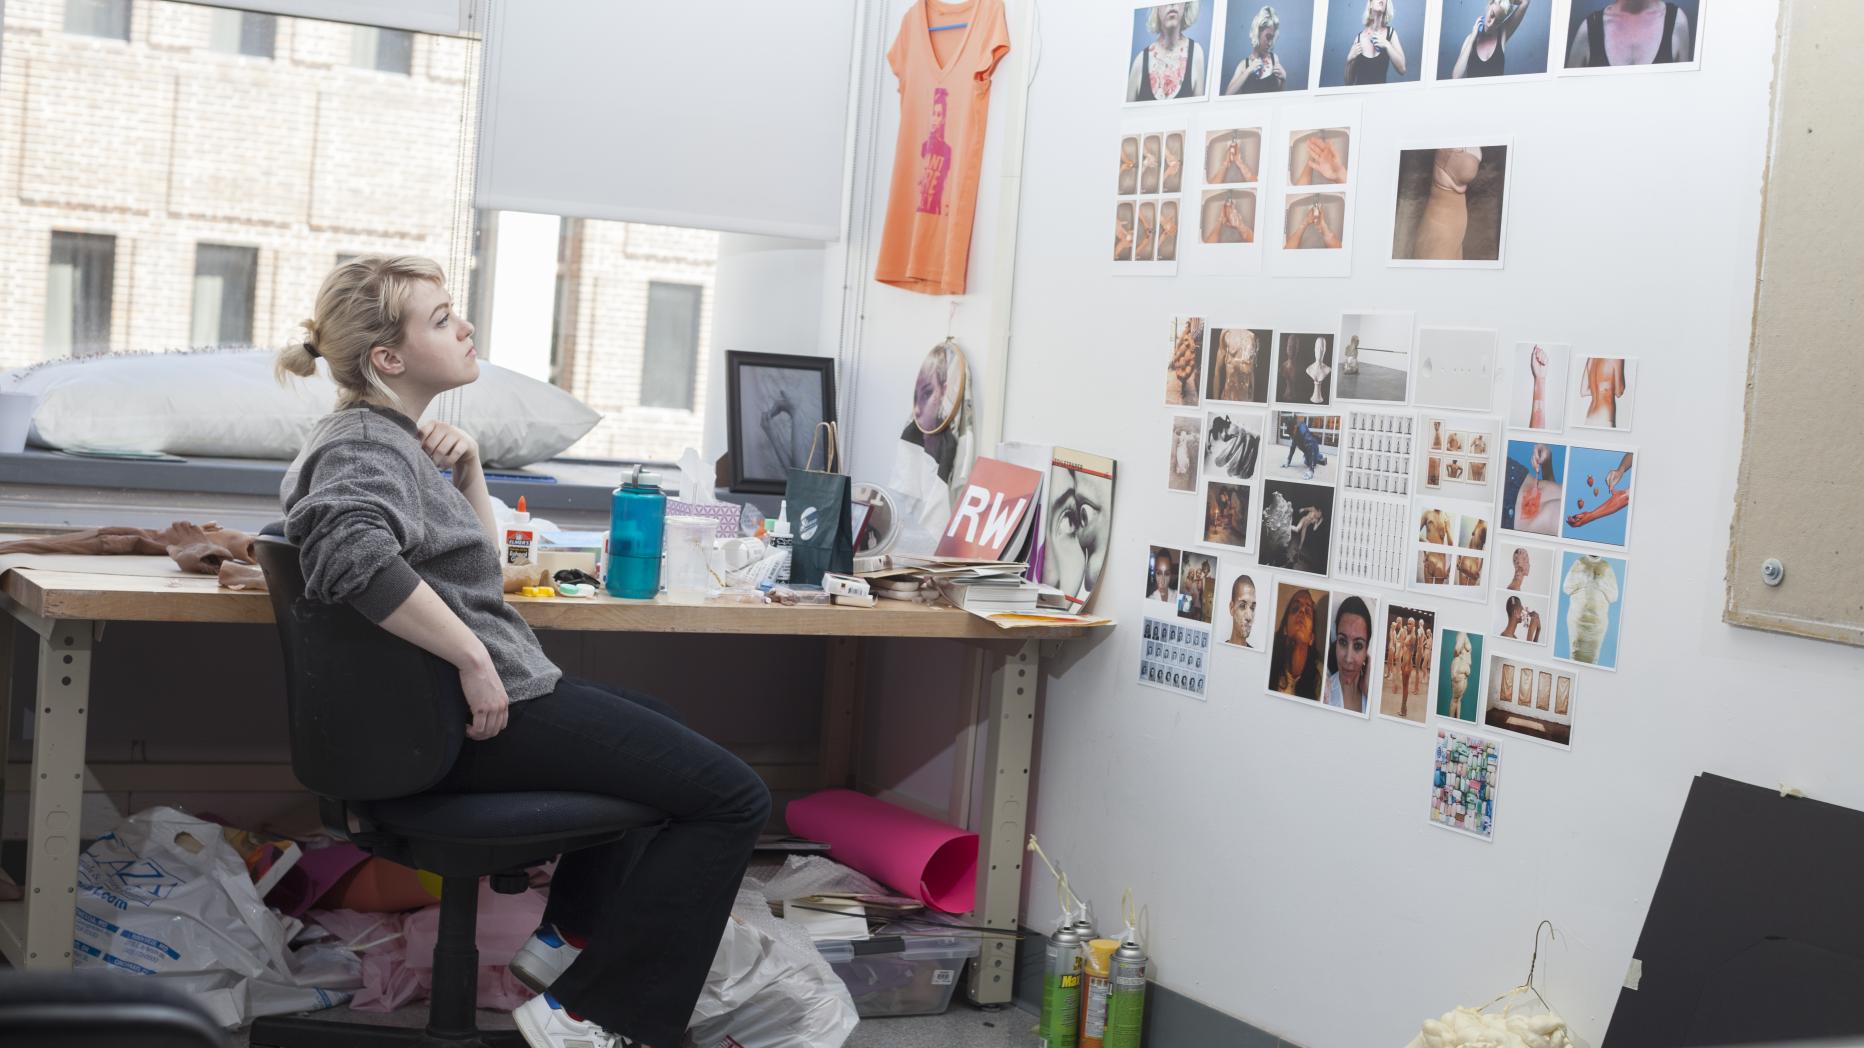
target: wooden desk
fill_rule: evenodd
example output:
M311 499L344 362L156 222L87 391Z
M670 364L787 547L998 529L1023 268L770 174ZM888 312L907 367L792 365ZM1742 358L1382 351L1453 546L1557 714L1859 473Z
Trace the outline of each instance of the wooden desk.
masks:
M679 605L660 601L513 597L511 602L535 629L812 636L830 639L822 715L821 785L851 785L861 687L861 638L938 638L983 643L1004 650L1004 661L990 675L985 809L987 826L981 834L975 922L1014 932L1018 918L1035 696L1042 642L1081 637L1088 630L1071 626L1006 631L957 610L885 601L875 608ZM64 970L71 962L91 661L107 622L271 623L273 619L268 595L221 590L214 580L198 576L106 574L19 567L0 575L0 606L39 636L25 901L0 903L0 951L16 968ZM992 937L971 972L968 993L977 1004L1008 1003L1014 959L1013 939ZM0 628L0 727L8 724L14 631ZM0 769L6 762L6 733L0 730Z

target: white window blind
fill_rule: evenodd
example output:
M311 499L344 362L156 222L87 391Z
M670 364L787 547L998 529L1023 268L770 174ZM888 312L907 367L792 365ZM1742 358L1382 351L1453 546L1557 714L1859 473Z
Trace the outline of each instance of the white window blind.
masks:
M845 133L858 0L814 0L802 6L733 0L685 0L679 4L574 0L492 0L483 22L486 75L475 206L827 241L839 238L846 157Z
M470 31L474 4L480 0L188 0L205 5L289 16L308 18L451 36L465 35Z

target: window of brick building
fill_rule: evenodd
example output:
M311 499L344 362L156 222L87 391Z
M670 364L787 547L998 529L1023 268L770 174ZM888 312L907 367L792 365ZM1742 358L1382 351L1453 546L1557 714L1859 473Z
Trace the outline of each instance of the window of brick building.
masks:
M652 281L648 287L641 401L642 406L691 410L694 406L695 381L704 290L702 286Z
M109 350L115 261L115 236L53 231L47 273L44 350L47 357L96 354Z
M252 343L258 250L252 247L202 243L197 246L194 275L190 345L197 346L239 345Z
M392 74L411 75L412 66L413 34L407 31L357 25L352 32L351 65Z
M270 59L274 57L277 27L277 16L269 14L218 9L213 12L211 35L211 49L221 52Z
M131 12L131 0L65 0L63 28L66 32L128 41L130 32Z

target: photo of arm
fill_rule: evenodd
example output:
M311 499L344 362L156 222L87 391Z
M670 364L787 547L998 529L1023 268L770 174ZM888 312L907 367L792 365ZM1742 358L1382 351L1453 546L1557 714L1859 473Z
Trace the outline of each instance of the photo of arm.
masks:
M1482 12L1464 40L1451 74L1451 79L1458 79L1501 76L1506 74L1506 51L1508 43L1525 19L1532 0L1484 0Z

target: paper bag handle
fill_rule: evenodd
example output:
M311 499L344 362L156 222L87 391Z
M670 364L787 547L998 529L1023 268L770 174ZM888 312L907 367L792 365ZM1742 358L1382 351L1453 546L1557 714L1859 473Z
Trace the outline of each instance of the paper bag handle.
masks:
M828 435L825 464L821 472L835 473L838 460L838 436L837 423L830 421L823 421L817 423L804 469L810 471L814 471L814 461L816 452L823 430L826 429Z

